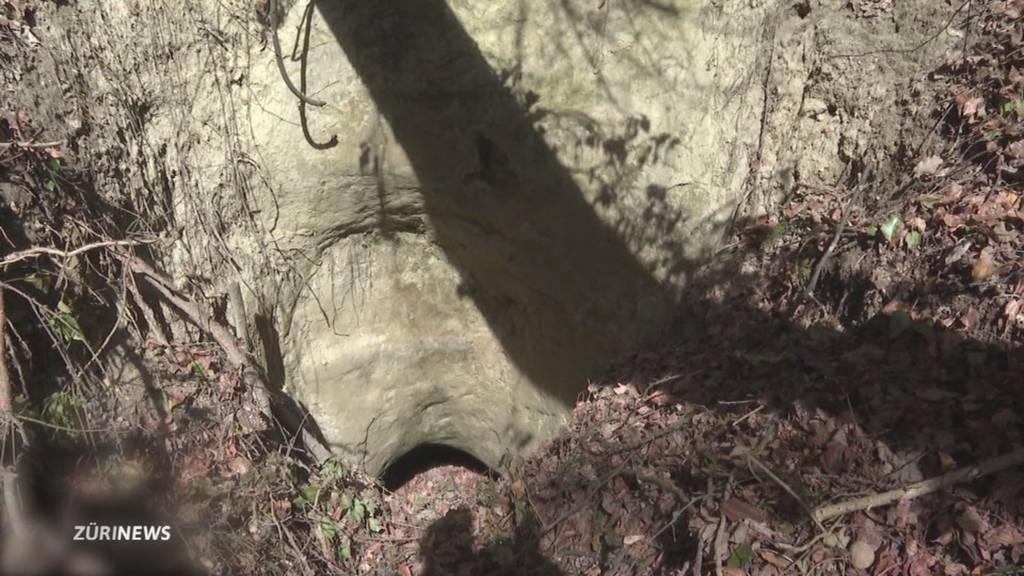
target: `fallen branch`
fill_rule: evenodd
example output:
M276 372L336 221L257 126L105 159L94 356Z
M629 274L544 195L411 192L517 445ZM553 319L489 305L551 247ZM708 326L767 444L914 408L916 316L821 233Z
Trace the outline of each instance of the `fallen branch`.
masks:
M715 563L715 572L716 576L722 576L724 573L723 566L727 551L728 539L726 534L728 521L725 512L720 510L720 517L714 540L712 549ZM719 507L730 498L735 474L733 470L727 479Z
M190 321L204 331L222 348L228 361L233 367L241 369L244 382L253 395L257 406L261 413L272 419L273 415L271 407L271 389L254 363L228 328L214 319L192 300L180 295L174 287L172 282L143 261L134 256L126 256L125 261L132 271L140 275L170 303L176 308ZM331 457L331 452L308 432L300 424L297 429L302 435L306 447L318 461L323 462Z
M890 504L895 502L908 500L932 493L955 484L969 481L1013 467L1024 464L1024 447L997 457L986 460L976 465L959 469L936 477L912 484L903 488L869 496L857 498L817 508L812 517L819 522L853 512Z
M2 288L0 288L0 424L3 428L0 442L6 445L8 434L13 432L17 424L13 418L13 406L10 380L6 357L6 314ZM23 535L25 531L25 523L19 501L17 487L17 474L12 470L7 470L6 463L2 463L2 485L5 514L5 525L15 537Z
M64 145L65 141L63 140L58 140L56 141L42 142L26 141L0 142L0 150L2 150L13 147L21 148L42 149L57 147Z
M133 240L118 240L114 241L104 241L87 244L73 250L67 251L49 247L35 247L10 254L2 260L0 260L0 267L5 267L22 260L44 256L49 256L61 258L69 258L98 248L113 247L135 246L141 244L147 243L147 241Z

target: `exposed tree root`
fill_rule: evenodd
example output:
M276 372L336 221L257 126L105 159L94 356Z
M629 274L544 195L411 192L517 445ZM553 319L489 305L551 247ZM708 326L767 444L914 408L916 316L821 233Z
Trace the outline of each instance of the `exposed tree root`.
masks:
M223 350L229 363L236 368L241 369L244 381L260 412L269 419L273 419L272 403L282 408L279 413L288 414L292 413L273 397L272 390L254 363L229 328L214 319L211 314L205 311L195 302L179 294L169 279L135 256L126 256L125 261L131 270L143 278L190 321L208 334ZM304 444L317 461L323 462L331 457L331 452L298 422L285 422L287 428L301 433ZM250 414L250 425L258 427L258 415Z
M1024 463L1024 447L997 457L986 460L977 465L966 467L895 490L869 496L857 498L817 508L812 517L819 522L857 511L864 510L926 495L958 483L969 481L1007 469Z

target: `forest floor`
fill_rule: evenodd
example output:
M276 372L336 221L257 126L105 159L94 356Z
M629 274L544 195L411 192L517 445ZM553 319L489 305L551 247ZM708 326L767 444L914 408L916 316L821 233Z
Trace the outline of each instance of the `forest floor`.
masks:
M113 493L148 499L173 517L194 568L166 560L167 573L310 574L729 574L1006 574L1024 571L1024 357L1020 345L1024 327L1024 34L1019 1L979 2L968 42L932 74L947 90L935 107L933 131L899 186L802 186L776 213L739 225L724 249L758 274L753 284L695 289L680 317L687 320L657 345L631 356L593 382L575 409L571 426L543 449L496 475L445 453L433 465L383 485L331 461L317 466L300 457L293 440L270 432L254 433L238 415L253 408L240 370L196 329L187 339L149 338L137 355L166 384L157 401L141 390L136 402L106 398L83 404L67 393L8 390L7 425L52 448L44 459L24 464L39 481L34 502L42 517L85 495L97 501ZM29 226L9 245L83 245L95 239L89 199L71 194L84 176L61 171L61 143L36 142L29 113L2 110L0 143L0 165L6 217L43 223L70 219L64 227ZM12 301L52 280L26 260L5 257L2 288L8 292L7 320L11 326L41 325L15 334L8 362L17 370L48 370L71 361L54 352L31 356L45 337L73 346L82 330L56 301L14 308ZM31 35L32 3L0 0L0 35ZM111 263L98 256L70 273L89 281L109 274ZM72 573L91 561L80 555L38 568L37 573ZM103 425L83 435L91 450L82 452L81 421ZM105 430L145 431L112 442ZM130 308L140 316L148 312L141 298ZM5 566L20 552L6 546ZM49 193L18 196L25 187Z

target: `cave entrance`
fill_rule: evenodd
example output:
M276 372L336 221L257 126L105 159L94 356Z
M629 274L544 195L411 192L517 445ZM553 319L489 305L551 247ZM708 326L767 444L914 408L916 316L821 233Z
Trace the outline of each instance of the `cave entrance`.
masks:
M467 471L475 475L493 478L497 476L495 472L469 453L447 445L430 443L420 445L404 454L388 466L381 477L381 482L386 489L392 492L396 492L420 476L436 470L440 474L452 472L451 468Z

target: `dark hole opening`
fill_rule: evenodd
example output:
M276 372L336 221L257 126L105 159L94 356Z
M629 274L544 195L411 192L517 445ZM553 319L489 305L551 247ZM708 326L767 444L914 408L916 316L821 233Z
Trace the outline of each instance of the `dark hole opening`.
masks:
M458 466L479 474L492 477L496 475L487 466L471 455L461 450L449 446L438 444L423 444L407 452L389 465L380 479L388 491L395 491L401 488L417 476L434 468L442 466Z

